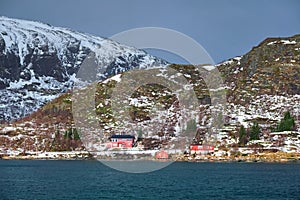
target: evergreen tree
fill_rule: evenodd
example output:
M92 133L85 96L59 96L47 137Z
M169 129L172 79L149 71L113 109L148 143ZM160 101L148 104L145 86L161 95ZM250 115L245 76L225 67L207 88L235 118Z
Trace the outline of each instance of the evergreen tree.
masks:
M250 140L258 140L259 138L260 128L257 122L254 122L251 128L250 133Z
M73 133L72 128L69 128L66 132L65 130L64 138L67 139L72 139L72 131Z
M293 129L295 126L295 121L294 117L292 117L289 111L284 114L284 117L279 123L275 129L275 132L289 131L293 130Z
M75 127L73 130L73 134L74 140L80 140L80 136L77 129Z
M243 125L240 127L239 134L239 143L242 147L243 146L247 143L247 134L244 126Z

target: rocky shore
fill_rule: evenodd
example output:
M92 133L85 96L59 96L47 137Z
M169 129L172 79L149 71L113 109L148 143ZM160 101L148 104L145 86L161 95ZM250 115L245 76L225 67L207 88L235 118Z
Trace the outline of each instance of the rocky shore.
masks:
M24 154L16 154L4 155L0 155L0 159L7 160L81 160L94 159L92 155L89 152L85 151L66 151L64 152L48 152L36 153L36 152Z
M182 155L170 155L170 158L168 160L179 162L300 162L300 153L291 153L277 152L275 153L263 153L244 155L219 156L203 155L188 155L190 154ZM5 160L91 160L96 159L89 152L85 151L79 151L77 152L46 152L38 154L16 155L0 155L0 159ZM156 160L153 156L153 160ZM163 160L162 158L158 160Z
M235 155L229 156L221 156L215 157L217 156L201 155L195 155L197 156L191 155L178 156L176 161L197 162L294 162L299 161L300 163L300 153L291 153L277 152L275 153L263 153L255 154L243 155L233 156Z

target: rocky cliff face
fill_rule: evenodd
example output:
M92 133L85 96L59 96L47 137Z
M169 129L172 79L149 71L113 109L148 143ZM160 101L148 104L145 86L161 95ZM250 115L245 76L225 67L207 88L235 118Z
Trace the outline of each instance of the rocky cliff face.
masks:
M253 97L261 95L294 95L300 93L300 35L296 35L288 38L268 38L255 47L249 52L243 56L234 58L218 65L217 67L224 76L226 84L230 89L228 92L228 101L230 102L248 104Z
M108 39L103 38L77 32L68 29L55 27L45 24L36 22L0 17L0 93L1 97L0 104L0 120L7 120L16 119L25 116L64 92L72 88L74 81L76 81L76 74L83 62L88 56L93 54L98 67L96 71L98 80L101 80L119 73L135 68L146 68L154 66L163 66L167 64L165 61L151 56L140 50L122 45Z

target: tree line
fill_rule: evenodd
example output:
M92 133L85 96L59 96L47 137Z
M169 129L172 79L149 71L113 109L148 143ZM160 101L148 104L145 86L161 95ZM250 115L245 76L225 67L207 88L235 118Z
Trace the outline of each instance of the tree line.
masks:
M245 129L246 128L242 125L239 130L239 144L240 146L244 146L249 141L255 140L259 140L260 138L261 129L260 128L257 122L253 122L252 126L250 127L250 131ZM291 115L289 111L284 114L284 117L283 117L272 131L275 132L291 131L295 129L295 118L292 116Z

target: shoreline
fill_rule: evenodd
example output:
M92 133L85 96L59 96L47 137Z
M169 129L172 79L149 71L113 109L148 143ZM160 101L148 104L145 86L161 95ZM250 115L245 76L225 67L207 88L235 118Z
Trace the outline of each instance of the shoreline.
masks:
M215 157L217 156L201 155L173 155L168 159L157 159L153 158L143 159L128 159L128 161L140 160L151 161L156 161L161 162L165 161L172 162L200 162L223 163L235 162L258 163L285 163L300 162L300 153L293 153L275 152L277 153L254 154L243 156L221 156ZM0 160L99 160L91 154L87 152L48 152L43 154L43 156L31 155L4 155L0 156ZM116 159L106 157L106 160L114 160ZM122 161L121 159L117 161Z
M278 152L274 153L269 153L251 154L247 155L231 156L220 156L218 157L214 156L210 156L196 155L192 157L190 156L182 156L177 159L181 161L194 162L257 162L272 163L276 163L283 162L281 163L288 162L296 162L300 161L300 153L291 153Z
M240 160L179 160L165 161L168 162L189 163L283 163L281 164L288 163L299 163L300 165L300 159L296 159L298 160L290 160L272 161L258 161ZM34 159L16 158L12 158L6 159L0 158L0 162L1 160L6 161L95 161L93 160L97 161L97 160L97 159L92 158L88 159ZM161 162L163 161L152 159L154 160L135 160L138 161L152 161ZM100 163L101 161L102 160L98 160ZM121 159L120 162L122 162ZM125 161L127 160L122 160Z

